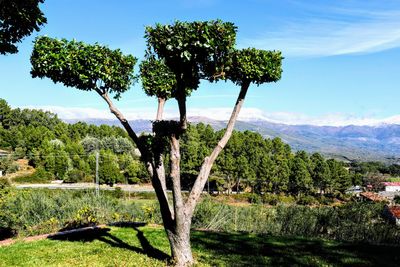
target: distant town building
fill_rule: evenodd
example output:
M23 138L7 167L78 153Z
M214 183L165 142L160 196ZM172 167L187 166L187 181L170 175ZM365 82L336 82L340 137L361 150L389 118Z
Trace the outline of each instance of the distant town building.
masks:
M1 150L0 148L0 158L3 157L7 157L9 154L9 152L4 150Z
M360 195L361 199L367 201L380 202L387 201L387 199L383 197L376 193L372 192L361 192Z
M350 194L358 196L363 192L363 190L361 186L353 186L349 188L345 191L346 194Z
M392 206L385 206L385 208L384 213L389 220L393 223L399 226L400 226L400 206L396 205Z
M383 184L385 187L385 191L388 192L395 192L400 191L400 182L384 182Z

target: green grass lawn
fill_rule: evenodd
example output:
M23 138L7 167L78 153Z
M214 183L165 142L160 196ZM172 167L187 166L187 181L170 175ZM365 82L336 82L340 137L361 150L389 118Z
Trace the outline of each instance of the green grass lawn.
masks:
M262 236L240 233L217 233L197 231L192 232L192 243L194 255L200 266L399 266L400 256L398 252L400 247L348 244L317 239L289 238ZM0 266L164 266L168 264L169 247L163 228L146 226L137 228L129 227L113 227L93 230L78 234L31 242L19 242L13 245L5 247L0 247Z

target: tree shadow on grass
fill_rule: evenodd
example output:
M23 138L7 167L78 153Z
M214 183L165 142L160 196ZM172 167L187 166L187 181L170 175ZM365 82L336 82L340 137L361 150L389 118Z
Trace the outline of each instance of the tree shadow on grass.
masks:
M109 228L90 228L86 230L77 232L73 232L64 234L58 234L48 237L49 239L56 240L76 242L92 242L98 240L110 245L110 246L130 250L134 252L144 254L152 258L157 259L163 261L167 260L171 257L169 255L153 247L146 238L141 230L138 229L138 226L142 226L145 224L141 225L132 226L130 227L137 231L137 237L141 245L141 248L129 244L119 238L115 236L110 233L111 229Z
M361 244L345 244L314 239L290 238L251 235L239 233L226 233L204 232L196 231L192 233L192 240L193 248L198 251L199 256L201 260L213 265L244 266L398 266L400 259L399 250L399 246L384 246ZM201 251L207 251L204 255Z

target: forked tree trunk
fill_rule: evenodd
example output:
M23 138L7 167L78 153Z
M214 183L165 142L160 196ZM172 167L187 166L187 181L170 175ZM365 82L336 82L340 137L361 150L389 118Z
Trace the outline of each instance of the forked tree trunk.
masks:
M227 143L231 136L239 113L244 101L247 90L250 84L249 82L243 82L241 89L227 126L225 133L212 152L209 156L205 158L199 173L186 201L184 201L181 190L180 175L180 154L179 133L170 135L170 142L171 150L170 154L171 170L170 175L172 182L173 208L169 204L165 184L165 173L163 164L155 164L154 159L150 162L147 158L145 163L152 178L152 183L159 201L161 213L164 225L170 244L172 257L176 266L191 266L194 262L191 250L190 241L190 234L191 222L194 210L210 173L213 164L215 160ZM114 105L106 92L101 90L96 90L108 104L111 112L117 117L139 149L142 155L146 155L151 152L140 142L138 137L122 114ZM184 94L177 97L180 113L180 126L183 131L187 128L186 116L186 98ZM158 120L162 118L162 108L165 101L161 101L157 115Z
M174 219L170 227L165 227L170 244L172 257L175 265L178 266L189 266L193 264L193 258L190 245L190 229L192 216L187 214L181 190L180 169L180 149L179 134L172 134L170 137L170 158L171 166L170 175L172 182L172 190L174 209Z

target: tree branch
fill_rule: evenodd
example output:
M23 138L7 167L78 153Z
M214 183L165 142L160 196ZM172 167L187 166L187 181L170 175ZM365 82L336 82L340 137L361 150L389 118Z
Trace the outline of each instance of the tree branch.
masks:
M164 98L159 97L158 100L158 106L156 118L156 121L162 120L163 118L164 104L165 106L166 99Z
M156 169L157 174L161 184L162 189L168 204L170 210L171 210L168 199L166 183L166 179L164 163L163 154L155 155L155 156L159 158L155 161ZM158 100L158 106L156 118L156 122L162 120L165 102L166 102L166 99L164 98L159 97ZM172 212L172 217L173 219L174 215Z
M180 145L179 140L175 134L172 134L170 138L170 143L171 149L170 153L171 165L171 170L170 174L172 182L172 186L173 200L174 206L175 220L177 224L182 224L184 221L178 221L184 219L183 214L184 210L184 206L181 189L180 172Z
M96 91L107 103L111 112L115 115L124 127L130 136L137 146L142 156L145 161L146 166L149 173L152 178L152 183L160 203L160 207L163 218L165 224L172 223L173 214L169 206L166 190L165 183L165 175L164 168L161 169L147 158L148 152L139 139L137 135L131 127L128 121L123 115L114 105L112 101L109 96L105 90L96 89Z
M178 82L177 88L176 99L178 103L180 115L180 124L181 130L186 130L187 128L187 120L186 101L186 96L185 87L183 83L182 82Z
M251 83L247 81L242 84L240 92L230 118L227 125L226 130L223 136L214 149L210 155L204 159L202 166L191 191L188 198L186 207L188 214L193 215L194 209L207 180L211 170L213 164L215 160L225 146L229 140L231 136L240 111L250 84Z

